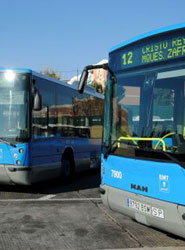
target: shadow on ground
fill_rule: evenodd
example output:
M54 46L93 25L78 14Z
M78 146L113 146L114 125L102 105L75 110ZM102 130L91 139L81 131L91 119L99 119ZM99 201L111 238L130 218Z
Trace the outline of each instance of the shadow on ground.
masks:
M4 192L13 193L42 194L55 194L69 192L78 191L86 189L89 189L98 188L100 184L100 170L98 169L92 169L94 170L90 170L75 174L75 176L70 180L65 180L64 178L60 178L47 181L30 186L10 185L1 185L0 188L0 200L1 198L1 193Z

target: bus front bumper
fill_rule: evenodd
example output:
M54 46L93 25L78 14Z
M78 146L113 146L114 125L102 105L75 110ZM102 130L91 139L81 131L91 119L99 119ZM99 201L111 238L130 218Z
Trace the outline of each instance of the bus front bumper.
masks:
M0 184L5 184L12 185L16 184L25 185L31 185L31 181L32 171L31 167L25 166L18 166L12 165L0 164Z
M123 190L118 189L110 186L105 185L101 185L100 188L101 192L100 192L103 203L112 210L123 214L135 219L137 221L148 226L152 226L185 238L185 206L169 202L148 197L140 195ZM157 214L157 211L162 211L162 214ZM143 211L141 211L140 207L144 207ZM155 213L151 212L154 211Z

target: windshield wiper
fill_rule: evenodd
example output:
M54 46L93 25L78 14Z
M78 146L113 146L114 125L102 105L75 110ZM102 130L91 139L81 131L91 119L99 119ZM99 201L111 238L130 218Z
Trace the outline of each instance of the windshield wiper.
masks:
M183 168L185 169L185 164L174 157L167 152L165 151L159 151L159 150L157 151L147 147L141 147L137 145L138 149L143 150L149 152L155 152L160 153L164 155L174 163L178 164L179 165ZM108 155L113 152L118 148L118 143L116 146L115 144L121 141L115 140L108 148L106 152L104 154L104 158L107 159ZM135 148L135 145L129 145L132 147L134 146Z
M158 149L158 151L145 147L147 148L142 148L142 150L149 152L155 152L160 153L164 155L168 158L174 163L178 164L179 165L183 168L185 169L185 164L177 159L167 152L165 151L159 151Z
M0 138L0 142L6 143L7 144L13 147L16 147L16 144L14 144L2 138Z
M118 143L123 143L119 140L117 140L113 141L113 142L110 146L109 145L107 150L104 154L104 157L106 160L109 154L114 152L118 147ZM137 147L138 149L138 145L132 144L127 144L132 148L136 148ZM117 145L114 144L117 143Z

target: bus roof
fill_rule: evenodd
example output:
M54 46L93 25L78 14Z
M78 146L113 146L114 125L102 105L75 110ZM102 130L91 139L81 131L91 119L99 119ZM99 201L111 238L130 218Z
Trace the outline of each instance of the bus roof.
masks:
M26 73L33 74L33 76L36 76L46 80L49 80L56 83L67 87L70 88L77 90L77 84L72 85L60 80L55 79L48 76L31 70L32 69L22 68L6 68L0 67L0 72L4 72L10 70L11 70L18 73ZM93 87L90 86L86 86L85 91L85 93L98 97L103 99L104 97L103 95L97 92L96 91Z
M149 37L150 37L163 33L168 32L179 29L185 28L185 23L180 23L182 24L178 24L170 26L169 26L165 28L158 29L144 34L136 37L120 44L115 46L110 49L109 53L110 53L121 48L130 44L146 38Z
M18 73L32 73L32 70L25 68L6 68L0 67L0 72L2 72L10 70L14 71Z

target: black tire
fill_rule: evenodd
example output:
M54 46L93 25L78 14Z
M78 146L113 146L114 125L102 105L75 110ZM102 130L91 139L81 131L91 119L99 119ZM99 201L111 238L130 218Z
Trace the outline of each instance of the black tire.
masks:
M67 178L69 178L71 175L71 165L69 160L64 158L62 161L62 171L63 169L62 173L63 171L63 176Z
M61 161L61 169L62 177L66 179L67 180L71 179L73 177L74 173L74 163L73 156L71 155L64 154Z

